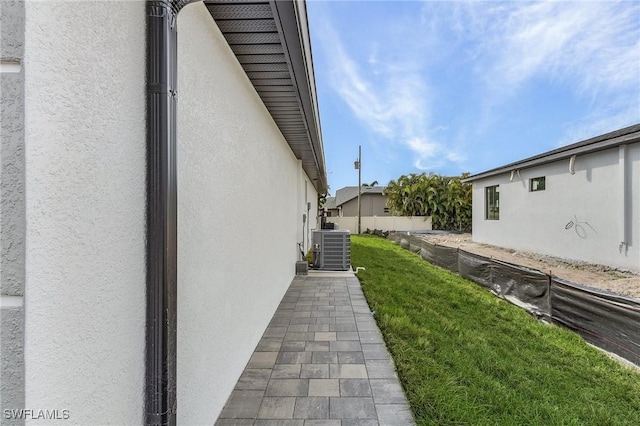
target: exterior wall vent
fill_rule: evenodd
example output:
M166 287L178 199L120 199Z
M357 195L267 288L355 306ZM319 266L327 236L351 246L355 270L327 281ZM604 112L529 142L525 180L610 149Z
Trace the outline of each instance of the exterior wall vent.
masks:
M313 243L318 245L320 250L317 261L317 267L321 270L346 271L350 269L350 232L347 230L319 230L313 232Z

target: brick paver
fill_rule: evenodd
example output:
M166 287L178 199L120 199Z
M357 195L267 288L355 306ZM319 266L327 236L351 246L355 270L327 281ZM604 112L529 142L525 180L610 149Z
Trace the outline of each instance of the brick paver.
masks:
M294 279L220 415L216 425L326 425L337 426L364 425L381 426L385 425L406 426L415 425L391 359L365 299L358 280L351 272L339 273L312 273L306 276L298 276Z

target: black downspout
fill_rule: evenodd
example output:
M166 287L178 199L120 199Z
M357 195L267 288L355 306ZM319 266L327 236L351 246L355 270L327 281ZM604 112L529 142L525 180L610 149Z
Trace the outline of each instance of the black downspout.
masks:
M147 0L147 241L147 290L145 420L146 425L175 425L177 405L176 394L177 328L177 180L176 146L177 62L177 16L182 7L195 0Z

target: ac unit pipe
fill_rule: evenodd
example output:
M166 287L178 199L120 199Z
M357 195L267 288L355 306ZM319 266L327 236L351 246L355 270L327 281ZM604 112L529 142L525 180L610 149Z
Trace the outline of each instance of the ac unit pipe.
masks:
M147 309L146 334L145 425L176 425L177 301L177 174L176 151L177 57L177 16L182 7L196 0L148 0L146 4L147 28L147 235Z

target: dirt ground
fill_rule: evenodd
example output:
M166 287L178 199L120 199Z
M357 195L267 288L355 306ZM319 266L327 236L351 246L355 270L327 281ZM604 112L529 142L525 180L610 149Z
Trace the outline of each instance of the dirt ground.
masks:
M600 265L572 262L549 256L501 248L484 244L474 243L471 239L471 234L426 234L421 237L430 242L444 246L457 247L469 252L542 271L575 283L609 290L624 295L640 299L640 274L627 271L623 271Z

